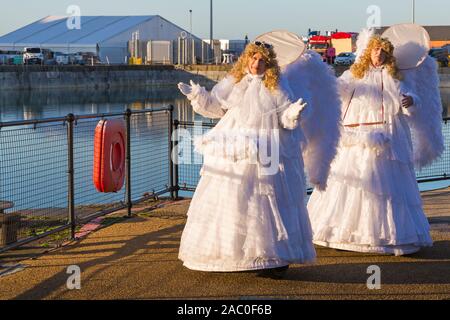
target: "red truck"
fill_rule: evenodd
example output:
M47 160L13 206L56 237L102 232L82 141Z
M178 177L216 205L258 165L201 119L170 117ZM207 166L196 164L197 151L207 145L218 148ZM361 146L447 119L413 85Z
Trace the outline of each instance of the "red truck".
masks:
M321 55L324 61L327 61L328 59L327 53L327 49L331 47L331 37L327 36L315 35L311 37L310 38L308 43L309 45L309 49L313 50Z

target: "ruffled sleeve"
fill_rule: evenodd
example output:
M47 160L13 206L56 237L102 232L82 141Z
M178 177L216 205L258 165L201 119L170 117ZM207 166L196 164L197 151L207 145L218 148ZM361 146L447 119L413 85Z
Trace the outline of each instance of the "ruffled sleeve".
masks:
M338 92L343 102L343 106L347 106L350 100L355 88L355 85L353 76L350 70L346 70L338 79L337 82L337 86Z
M207 118L211 118L213 119L220 118L224 116L228 107L226 104L226 100L233 88L234 84L234 78L230 76L227 76L214 87L210 93L205 88L198 85L194 85L192 89L192 93L188 97L195 112Z

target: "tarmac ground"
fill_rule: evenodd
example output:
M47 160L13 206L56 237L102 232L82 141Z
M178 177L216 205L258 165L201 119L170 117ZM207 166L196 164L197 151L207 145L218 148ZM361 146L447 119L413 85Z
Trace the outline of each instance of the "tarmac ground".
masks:
M229 299L233 300L268 299L318 299L322 300L365 299L373 300L416 299L450 299L450 188L423 193L424 207L432 227L433 247L425 248L413 255L400 257L341 251L317 246L317 262L310 265L291 265L284 278L280 280L263 277L253 272L229 273L209 273L192 271L184 267L178 257L180 237L185 223L189 199L165 203L151 210L147 207L137 207L134 216L128 219L121 218L120 214L105 217L103 221L110 219L115 223L104 224L96 230L87 234L81 239L32 258L27 257L27 248L14 250L0 257L0 263L4 268L0 270L0 299L100 300L107 299L174 299ZM367 284L372 274L367 269L374 264L380 268L381 289L369 289ZM72 276L78 267L80 271L80 289L72 289L77 283Z

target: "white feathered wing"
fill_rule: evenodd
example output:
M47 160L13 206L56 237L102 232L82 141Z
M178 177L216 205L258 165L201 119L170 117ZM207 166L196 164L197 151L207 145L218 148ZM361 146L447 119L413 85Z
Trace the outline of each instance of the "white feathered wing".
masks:
M337 89L337 81L333 71L329 66L324 63L319 55L313 51L308 51L295 62L287 67L282 74L284 80L281 85L291 96L292 101L296 101L302 97L308 104L308 115L301 118L300 125L305 136L306 140L306 145L302 146L302 152L306 170L310 183L320 190L325 190L330 169L330 165L336 154L337 145L340 135L340 100Z
M369 44L370 40L375 34L375 29L373 28L365 28L359 33L356 44L356 53L355 51L356 58L356 63L361 58Z
M444 150L444 141L442 131L442 116L443 110L439 87L439 77L435 60L428 56L417 68L401 71L406 85L419 98L418 105L416 105L416 110L407 120L410 126L413 136L413 143L414 163L416 168L420 169L430 164L441 155Z

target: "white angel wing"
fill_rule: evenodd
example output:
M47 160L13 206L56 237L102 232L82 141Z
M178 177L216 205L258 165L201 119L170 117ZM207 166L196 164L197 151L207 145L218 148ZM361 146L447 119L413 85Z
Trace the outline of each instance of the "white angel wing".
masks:
M402 71L403 79L406 86L417 96L419 101L415 111L407 119L412 130L413 139L414 164L418 170L430 164L441 155L444 150L444 141L442 131L442 116L443 110L439 87L439 78L437 69L437 65L433 58L428 56L420 66L416 68Z
M336 150L340 134L340 99L337 90L337 82L334 73L330 67L324 63L319 55L313 51L308 51L295 62L287 67L283 72L283 76L286 80L287 84L281 85L287 87L286 92L290 90L291 100L296 101L302 97L308 104L308 116L301 118L300 124L306 139L306 145L302 147L302 151L306 170L309 180L313 185L322 190L326 188L327 181L331 163L336 154Z

